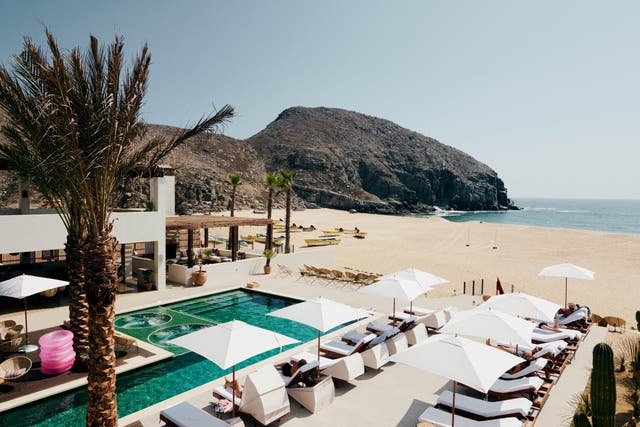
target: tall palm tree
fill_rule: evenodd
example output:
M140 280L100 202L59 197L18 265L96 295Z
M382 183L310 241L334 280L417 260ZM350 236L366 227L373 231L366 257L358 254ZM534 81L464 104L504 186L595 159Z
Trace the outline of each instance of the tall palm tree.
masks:
M20 83L38 81L38 64L44 56L43 52L26 39L23 53L13 58L13 74L0 65L0 110L4 110L9 122L1 127L0 131L8 141L0 146L0 156L10 161L21 177L28 180L43 196L56 211L61 218L67 232L65 251L68 268L69 314L70 328L73 333L73 347L76 354L76 370L86 370L89 349L88 303L86 298L82 257L82 250L86 233L85 226L82 221L82 205L67 184L72 181L70 175L77 172L62 149L62 141L56 140L51 130L55 107L47 103L45 86Z
M150 58L148 48L144 46L127 72L123 71L123 42L118 36L106 49L101 48L96 38L90 37L90 46L83 55L78 47L65 54L61 52L54 37L47 31L47 39L51 61L29 42L25 40L25 55L31 56L34 67L29 79L13 79L15 85L23 87L23 92L40 91L45 95L41 98L26 96L26 102L36 104L35 110L40 112L40 116L28 116L33 120L46 120L47 134L42 137L43 142L56 146L51 152L63 159L53 175L69 175L65 189L78 204L86 233L83 255L84 275L89 312L89 361L87 417L87 426L117 426L117 410L115 392L114 306L117 276L116 257L116 240L112 235L111 210L127 183L152 171L160 161L176 147L196 135L214 130L235 115L233 108L227 105L213 114L202 119L194 126L169 139L159 138L143 140L146 128L140 117L149 74ZM29 144L29 134L22 134L22 127L17 125L9 132L23 137L9 139L11 145ZM21 109L27 117L32 110ZM27 148L20 153L30 153Z
M278 178L275 174L265 173L263 180L263 184L268 191L267 210L267 219L272 219L273 199L275 190L278 186ZM265 249L272 249L273 243L273 225L268 223L267 227Z
M286 204L285 227L285 253L290 253L290 232L291 212L291 208L292 186L297 173L292 171L285 170L281 170L280 175L278 181L278 186L285 192L286 196Z
M228 174L224 184L230 185L232 188L231 198L230 205L230 216L234 218L235 208L235 202L237 187L243 184L243 183L239 174ZM228 247L233 250L232 242L235 242L237 236L235 236L235 228L231 226L229 230Z

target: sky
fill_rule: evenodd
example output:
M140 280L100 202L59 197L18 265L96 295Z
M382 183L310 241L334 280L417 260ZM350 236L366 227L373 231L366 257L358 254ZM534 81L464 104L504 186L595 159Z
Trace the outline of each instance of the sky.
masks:
M640 198L640 82L640 26L640 3L634 0L610 2L583 0L521 2L512 0L402 1L339 0L307 1L182 0L94 1L4 1L0 15L0 62L8 66L12 55L18 53L25 35L42 44L45 24L64 47L87 46L90 33L107 43L116 35L122 35L130 58L147 42L152 54L151 75L143 118L150 123L184 126L228 102L239 113L224 133L242 139L259 132L285 108L296 106L342 108L385 118L466 152L492 167L504 181L512 197L603 198Z

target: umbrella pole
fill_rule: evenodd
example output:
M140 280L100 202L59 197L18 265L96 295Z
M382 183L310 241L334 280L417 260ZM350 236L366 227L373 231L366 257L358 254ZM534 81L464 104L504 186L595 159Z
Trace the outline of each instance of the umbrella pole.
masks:
M565 310L568 306L567 305L567 294L568 294L567 290L568 286L567 285L568 279L569 278L565 277Z
M454 416L455 418L455 406L456 394L456 390L457 382L455 381L453 381L453 392L452 411L451 422L451 426L454 427L455 421Z
M396 323L395 310L395 306L396 300L394 296L393 301L393 315L392 313L393 319L393 324L395 327Z
M25 354L29 345L28 330L28 325L27 318L28 320L27 311L27 297L23 297L24 307L25 327Z
M321 333L319 329L318 332L317 336L318 348L317 352L318 360L318 365L316 371L317 374L317 378L319 378L320 374L320 337Z
M235 386L236 384L235 379L235 364L232 369L232 417L235 417L235 398L236 390Z

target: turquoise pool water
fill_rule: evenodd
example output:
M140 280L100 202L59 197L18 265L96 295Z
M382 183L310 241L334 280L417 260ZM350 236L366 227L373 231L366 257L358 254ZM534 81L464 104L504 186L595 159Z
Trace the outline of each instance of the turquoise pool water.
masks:
M162 340L166 338L164 331L175 337L175 329L183 328L185 334L194 328L184 325L201 324L211 325L236 319L290 336L303 342L315 339L318 333L313 329L298 323L265 315L270 312L300 301L247 290L237 290L126 314L116 316L116 328L142 339L154 339L162 345ZM165 346L176 354L174 358L119 375L117 379L117 391L118 413L122 417L228 374L231 370L222 370L208 360L196 354ZM35 402L0 414L0 427L40 426L81 426L85 425L86 388L77 389ZM239 369L279 353L278 349L259 355L240 364ZM148 313L170 314L171 320L166 317ZM166 328L175 328L167 332Z

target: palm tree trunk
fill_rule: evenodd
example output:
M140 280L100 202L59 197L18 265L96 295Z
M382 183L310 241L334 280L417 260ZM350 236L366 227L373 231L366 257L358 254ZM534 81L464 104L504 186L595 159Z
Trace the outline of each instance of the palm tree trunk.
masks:
M233 247L232 242L235 241L234 231L234 227L229 227L229 232L227 245L227 249L229 249L233 250ZM233 187L232 191L230 207L230 216L234 218L236 187Z
M69 304L69 310L70 328L73 333L73 347L76 354L76 360L75 369L78 371L86 371L88 359L89 347L89 327L88 323L89 312L87 298L85 290L83 255L83 250L82 245L84 244L83 237L69 232L65 246L65 252L68 266L69 282L68 286L70 299Z
M285 227L285 252L286 254L290 253L290 231L291 209L291 190L289 186L286 192L286 204Z
M273 225L268 223L266 233L267 237L265 245L265 249L272 249L273 239ZM267 220L272 218L273 194L273 189L269 188L267 208Z
M85 253L85 278L89 308L89 349L88 396L86 425L92 427L116 427L118 423L117 409L115 392L116 388L114 325L117 275L116 252L117 241L110 233L110 226L97 236L88 238Z

